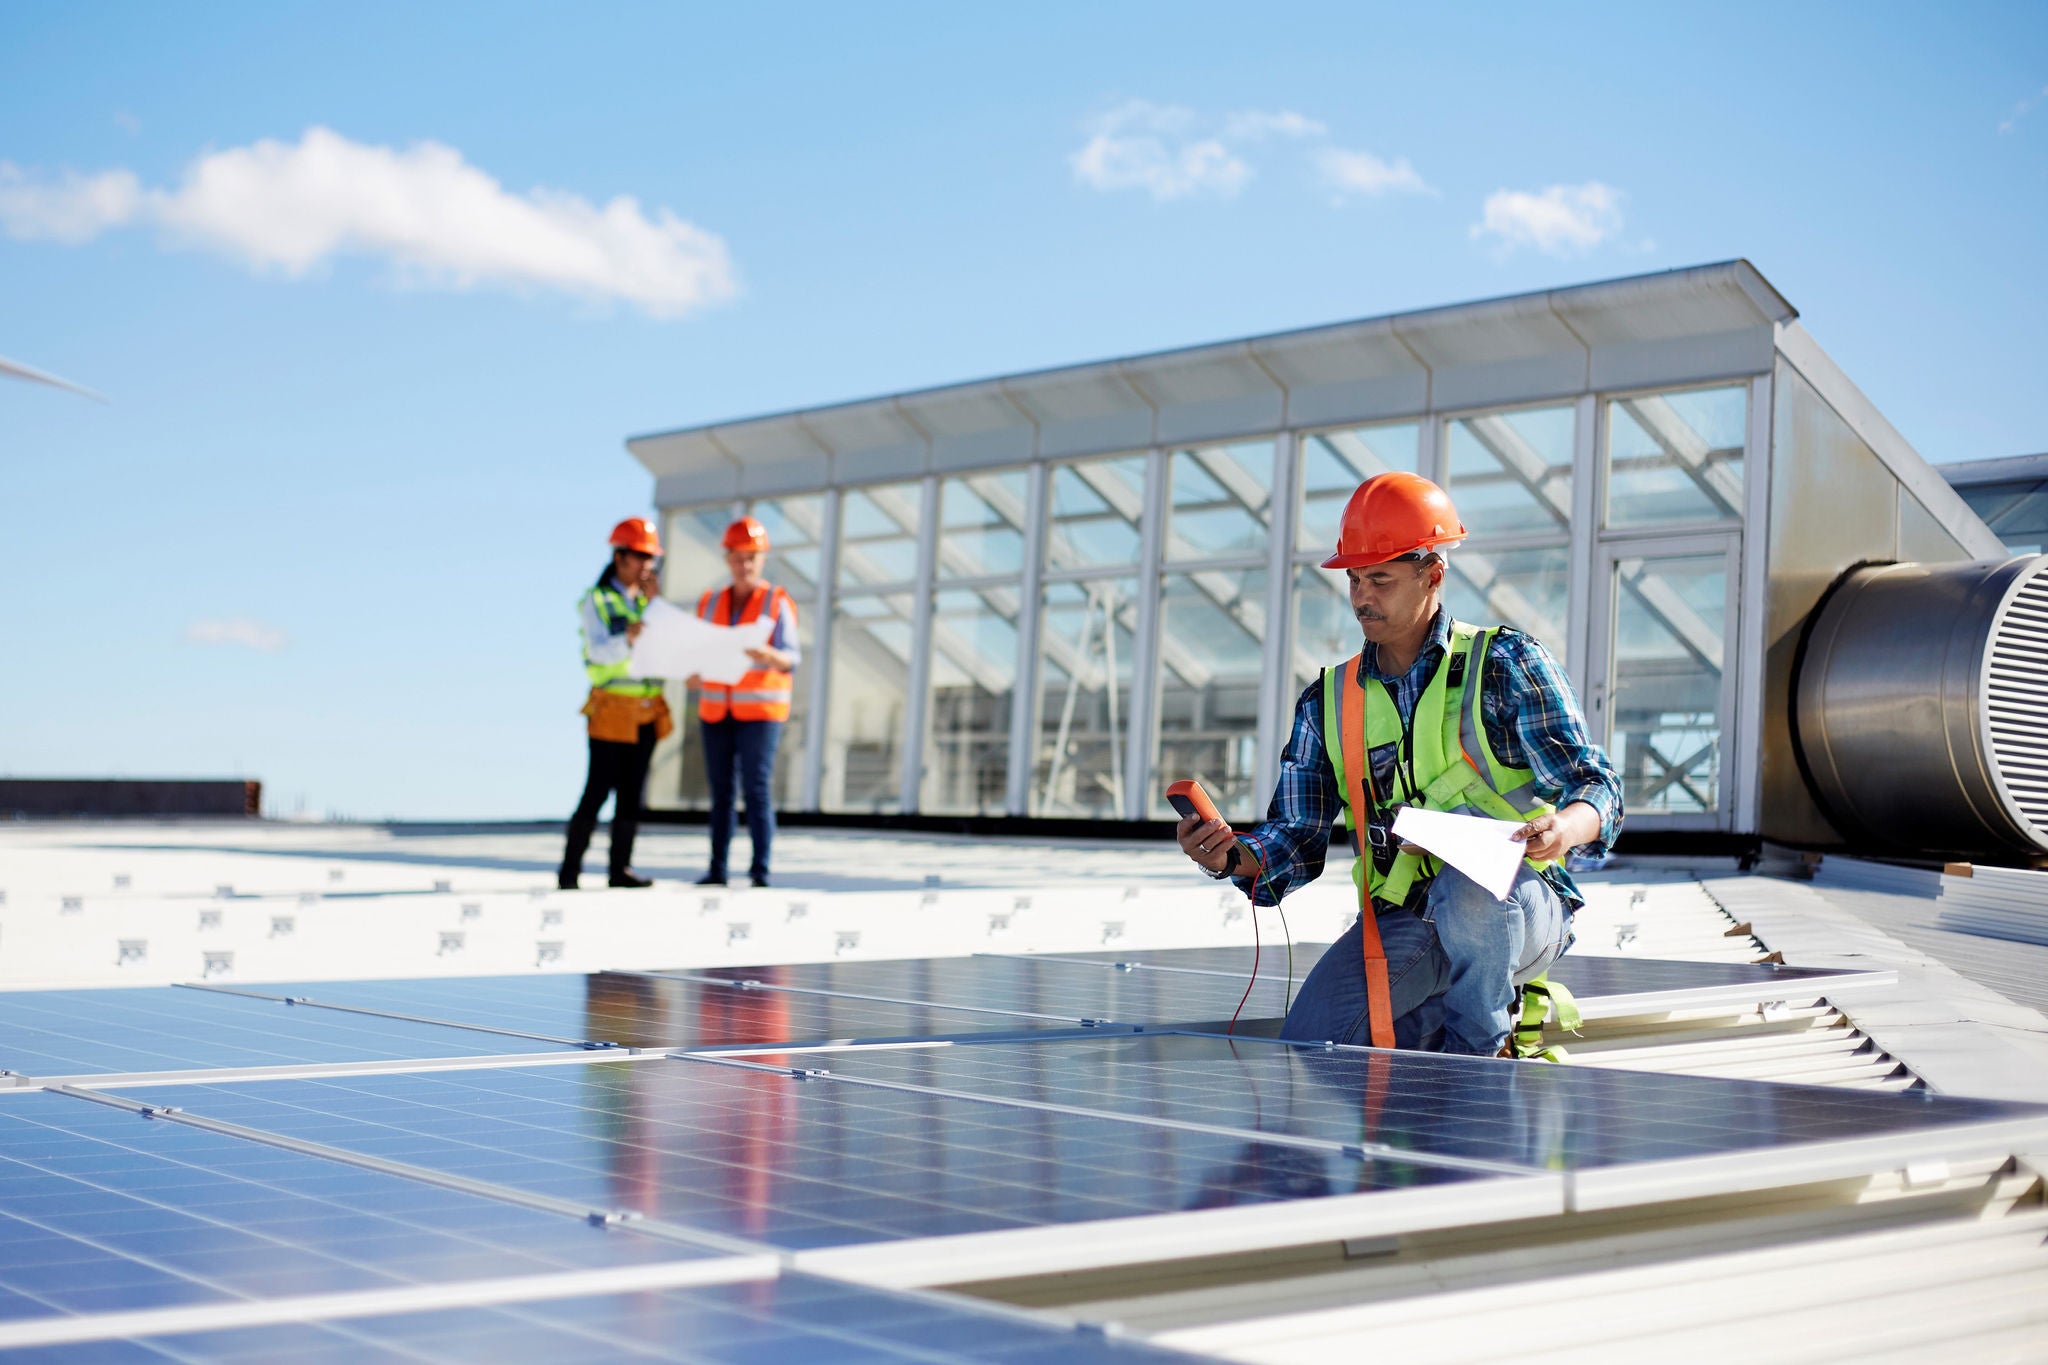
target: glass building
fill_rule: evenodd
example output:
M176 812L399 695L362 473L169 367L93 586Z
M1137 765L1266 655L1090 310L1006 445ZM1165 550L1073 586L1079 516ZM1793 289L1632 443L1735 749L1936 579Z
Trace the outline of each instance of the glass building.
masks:
M2000 556L2000 541L1810 339L1791 305L1747 262L1737 261L641 436L627 445L652 475L669 556L665 590L685 604L724 579L718 532L737 514L761 517L775 542L768 573L797 599L805 653L775 781L785 811L1136 820L1166 817L1165 784L1195 776L1234 820L1264 812L1298 692L1360 647L1339 574L1322 571L1345 500L1361 480L1383 470L1416 470L1447 487L1471 533L1448 557L1453 614L1533 632L1565 663L1595 730L1625 774L1630 826L1799 836L1818 819L1790 753L1785 702L1800 623L1835 577L1859 561ZM657 810L708 804L691 725L658 752L647 800Z

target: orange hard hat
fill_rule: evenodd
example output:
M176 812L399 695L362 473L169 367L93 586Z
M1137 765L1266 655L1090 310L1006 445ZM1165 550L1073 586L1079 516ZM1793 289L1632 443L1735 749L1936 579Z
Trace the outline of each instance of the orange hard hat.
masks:
M732 522L725 531L721 542L725 550L750 552L765 551L770 548L768 533L764 525L754 517L748 516Z
M1336 552L1321 565L1327 569L1348 569L1382 563L1420 550L1433 549L1463 540L1467 532L1446 492L1434 483L1413 473L1396 471L1379 474L1363 482L1351 496L1342 515Z
M608 543L613 547L658 557L662 554L661 544L653 523L646 518L628 518L617 524L611 533Z

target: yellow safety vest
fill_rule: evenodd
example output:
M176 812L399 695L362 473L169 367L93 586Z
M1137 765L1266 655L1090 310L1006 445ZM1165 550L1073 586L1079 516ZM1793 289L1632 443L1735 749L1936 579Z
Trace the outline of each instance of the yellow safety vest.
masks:
M1370 916L1374 902L1400 908L1441 869L1437 861L1427 855L1396 851L1385 867L1373 855L1370 831L1390 825L1394 808L1400 804L1522 822L1556 809L1537 795L1531 770L1509 767L1493 752L1482 717L1483 675L1488 647L1498 628L1483 629L1453 620L1450 645L1417 702L1409 725L1404 727L1391 694L1378 678L1359 682L1362 654L1323 674L1325 743L1360 851L1352 872L1362 910ZM1371 751L1394 744L1403 791L1376 792L1370 762ZM1539 869L1555 863L1530 863Z

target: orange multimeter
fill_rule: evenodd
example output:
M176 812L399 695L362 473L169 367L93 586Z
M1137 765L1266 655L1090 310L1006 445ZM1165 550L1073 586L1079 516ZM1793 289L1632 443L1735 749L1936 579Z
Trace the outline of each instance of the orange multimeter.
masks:
M1166 794L1169 804L1182 816L1196 816L1205 821L1222 820L1220 814L1198 781L1186 779L1174 783L1168 787Z

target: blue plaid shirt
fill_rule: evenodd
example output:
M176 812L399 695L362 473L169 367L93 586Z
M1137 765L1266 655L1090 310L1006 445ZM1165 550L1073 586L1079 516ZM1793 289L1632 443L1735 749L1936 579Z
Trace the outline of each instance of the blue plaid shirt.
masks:
M1505 766L1530 769L1538 794L1558 808L1583 800L1601 815L1600 839L1574 852L1603 853L1618 832L1623 817L1620 777L1605 753L1590 740L1574 694L1561 667L1539 641L1519 631L1503 628L1493 637L1487 653L1481 709L1489 744ZM1238 835L1261 864L1261 876L1234 880L1258 905L1272 904L1323 873L1331 828L1345 805L1323 735L1322 681L1318 679L1302 692L1296 706L1291 735L1283 751L1279 781L1265 822ZM1407 672L1393 677L1378 670L1375 645L1364 644L1360 682L1376 677L1385 684L1405 725L1448 649L1451 617L1440 609L1424 646ZM1378 792L1400 791L1395 765L1397 744L1374 747L1368 758ZM1585 901L1561 866L1547 875L1573 910Z

